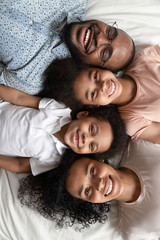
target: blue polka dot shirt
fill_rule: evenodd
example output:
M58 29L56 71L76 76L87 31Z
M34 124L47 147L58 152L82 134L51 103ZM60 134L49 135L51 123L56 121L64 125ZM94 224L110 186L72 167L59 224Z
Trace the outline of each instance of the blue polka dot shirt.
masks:
M0 84L4 84L16 88L33 95L38 93L42 89L43 79L42 75L44 71L53 60L53 59L66 57L69 53L65 45L62 41L60 36L62 29L66 22L78 21L83 19L88 4L88 0L13 0L0 0Z

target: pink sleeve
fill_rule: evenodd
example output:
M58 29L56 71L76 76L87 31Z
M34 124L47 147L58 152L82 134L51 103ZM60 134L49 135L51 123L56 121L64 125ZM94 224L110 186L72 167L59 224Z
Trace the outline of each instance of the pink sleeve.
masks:
M137 139L141 134L152 122L151 120L147 119L142 116L141 117L138 113L132 112L132 113L127 111L124 115L124 112L121 116L125 124L125 126L127 134L133 138Z

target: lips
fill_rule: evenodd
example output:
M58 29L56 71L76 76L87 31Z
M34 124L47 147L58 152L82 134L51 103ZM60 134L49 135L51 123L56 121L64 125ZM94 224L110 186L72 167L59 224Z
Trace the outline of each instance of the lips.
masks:
M104 195L106 198L112 191L113 187L113 183L111 177L109 176L107 187L106 193Z
M91 45L94 33L94 29L93 26L91 26L85 30L85 32L83 40L83 45L86 53L88 53L89 50ZM82 32L83 34L83 31Z
M111 97L114 93L116 89L116 85L114 81L112 80L111 79L110 84L109 95L107 96Z
M73 143L77 148L79 145L79 136L78 129L73 135Z

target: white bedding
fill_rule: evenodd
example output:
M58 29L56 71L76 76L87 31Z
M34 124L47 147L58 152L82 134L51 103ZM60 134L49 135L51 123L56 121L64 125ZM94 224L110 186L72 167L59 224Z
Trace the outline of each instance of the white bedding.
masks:
M96 239L105 240L122 240L116 228L117 222L118 221L116 207L114 206L110 217L110 221L104 224L96 224L89 229L81 232L77 232L72 228L56 230L54 223L45 219L38 214L24 207L22 208L17 198L18 180L21 177L26 175L22 174L16 174L0 169L0 182L1 180L0 189L0 240L74 240L98 240ZM134 40L138 49L151 44L160 44L160 0L90 0L90 4L86 15L86 19L98 19L107 23L117 21L118 27L129 33Z

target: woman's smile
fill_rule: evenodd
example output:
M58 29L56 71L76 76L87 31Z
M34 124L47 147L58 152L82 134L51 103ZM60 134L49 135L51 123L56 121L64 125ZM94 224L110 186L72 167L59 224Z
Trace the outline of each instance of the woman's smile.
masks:
M108 184L106 184L105 194L104 195L105 197L111 194L112 192L113 186L113 182L110 176L109 175Z
M123 190L121 179L119 175L119 172L114 169L110 166L101 162L87 158L82 158L74 162L69 171L69 174L66 182L66 186L69 193L75 197L91 202L96 203L101 203L113 200L114 199L121 199L122 188Z

